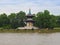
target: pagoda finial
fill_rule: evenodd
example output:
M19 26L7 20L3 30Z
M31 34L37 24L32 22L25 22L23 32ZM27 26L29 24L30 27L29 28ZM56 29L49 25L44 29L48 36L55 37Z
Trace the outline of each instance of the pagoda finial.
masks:
M31 15L31 9L29 9L29 15Z

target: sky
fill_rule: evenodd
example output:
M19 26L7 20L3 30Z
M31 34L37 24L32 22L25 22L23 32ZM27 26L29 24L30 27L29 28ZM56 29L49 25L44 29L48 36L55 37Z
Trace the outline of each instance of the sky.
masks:
M58 15L60 15L60 0L0 0L0 14L4 13L8 14L12 13L16 13L20 11L24 11L24 12L28 13L30 7L32 14L36 13L35 14L38 12L42 12L41 11L43 12L45 10L49 10L51 14Z

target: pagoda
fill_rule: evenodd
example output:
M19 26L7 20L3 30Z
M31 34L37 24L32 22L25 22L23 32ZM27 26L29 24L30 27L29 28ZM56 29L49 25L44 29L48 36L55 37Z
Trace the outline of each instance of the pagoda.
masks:
M33 26L33 25L35 21L33 19L34 15L32 14L31 13L31 9L29 9L29 12L26 16L26 20L24 21L26 25L27 26L21 27L16 28L19 29L39 29L37 27Z
M29 12L26 16L27 20L26 18L26 26L29 27L33 27L34 20L33 19L34 15L31 14L31 9L29 9Z

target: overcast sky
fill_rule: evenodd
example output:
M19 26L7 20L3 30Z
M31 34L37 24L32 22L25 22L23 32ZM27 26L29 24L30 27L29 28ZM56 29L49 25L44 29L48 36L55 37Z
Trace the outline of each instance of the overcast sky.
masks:
M0 0L0 14L3 13L9 14L13 12L14 13L15 12L16 13L22 10L22 11L26 11L24 12L28 13L29 7L31 9L32 13L35 13L46 10L46 9L50 11L52 15L53 14L58 15L60 14L60 0Z

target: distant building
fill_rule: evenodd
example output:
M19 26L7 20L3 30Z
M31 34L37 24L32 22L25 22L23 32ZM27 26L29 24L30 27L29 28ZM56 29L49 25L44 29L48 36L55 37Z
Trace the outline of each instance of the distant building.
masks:
M32 18L35 16L31 14L31 9L29 9L29 13L25 16L27 17L26 22L26 26L29 27L33 27L34 20Z
M27 19L25 20L26 26L24 27L18 27L18 29L38 29L38 28L33 26L33 24L35 21L33 19L34 15L31 14L31 9L29 9L29 12L26 16Z

